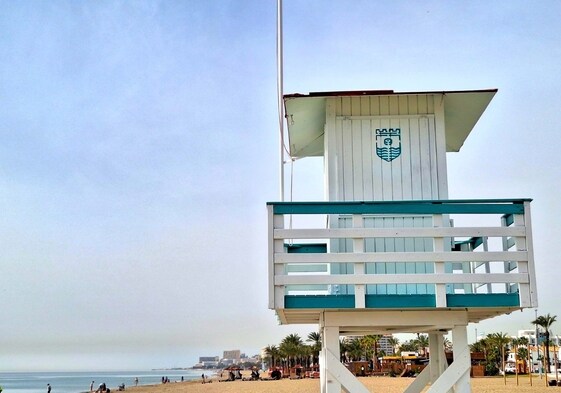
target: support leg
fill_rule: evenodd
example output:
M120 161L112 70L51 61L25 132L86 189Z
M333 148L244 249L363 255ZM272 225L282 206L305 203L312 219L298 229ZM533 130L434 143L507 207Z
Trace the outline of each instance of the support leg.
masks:
M447 363L444 351L444 333L437 332L435 333L429 333L429 346L430 360L429 364L430 370L430 382L433 383L439 378L447 367Z
M455 385L455 393L471 393L470 376L471 361L469 347L467 337L467 326L457 326L452 330L454 361L454 363L458 362L463 373L458 379Z
M339 327L323 327L323 355L324 359L323 366L324 370L320 370L320 379L323 373L323 378L321 392L324 393L341 393L341 384L332 373L328 366L327 357L327 351L330 351L336 359L340 359L339 336Z

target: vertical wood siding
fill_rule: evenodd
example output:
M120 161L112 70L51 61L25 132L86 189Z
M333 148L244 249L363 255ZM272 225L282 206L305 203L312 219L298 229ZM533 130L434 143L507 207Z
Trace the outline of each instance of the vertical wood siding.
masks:
M408 96L375 96L330 98L328 104L332 109L329 113L326 126L326 139L336 141L327 145L326 159L328 194L331 201L406 200L437 199L447 195L446 173L438 173L439 168L445 168L445 146L437 142L444 134L444 129L436 129L435 100L434 95L412 95ZM395 251L432 251L432 242L427 239L378 239L365 242L366 251L390 252ZM400 128L401 132L401 154L389 163L376 155L376 129ZM430 273L434 271L433 264L420 262L415 264L397 263L371 263L366 265L366 273L377 274L401 274ZM429 285L392 284L388 285L367 285L367 294L434 294L434 287ZM427 217L387 217L366 219L364 227L377 227L430 226L433 222ZM352 252L352 241L341 240L333 243L331 250L335 252ZM353 274L353 264L333 264L331 274ZM341 227L351 227L350 217L340 217L333 225ZM352 293L352 288L342 286L335 288L335 293Z

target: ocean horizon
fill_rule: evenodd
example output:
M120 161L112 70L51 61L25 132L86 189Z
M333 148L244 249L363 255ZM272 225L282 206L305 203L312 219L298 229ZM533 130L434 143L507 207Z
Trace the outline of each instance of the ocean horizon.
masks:
M94 392L102 382L113 392L117 390L118 386L122 384L126 387L135 386L135 378L138 378L138 385L147 385L162 384L162 378L168 378L171 383L178 383L182 380L187 381L201 378L201 374L213 375L216 370L186 369L158 370L143 371L87 371L65 372L0 372L0 385L5 393L47 393L47 384L51 385L51 393L78 393L89 392L91 382L94 381Z

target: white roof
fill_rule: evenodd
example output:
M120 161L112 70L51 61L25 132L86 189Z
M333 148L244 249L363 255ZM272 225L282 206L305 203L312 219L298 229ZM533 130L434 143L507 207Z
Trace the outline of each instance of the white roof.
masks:
M467 137L496 93L498 89L488 89L486 90L453 91L415 92L393 92L392 90L372 91L330 92L309 93L308 95L292 94L284 96L285 111L288 120L289 148L291 157L298 158L312 156L322 156L324 152L323 134L326 117L326 98L331 97L350 97L375 95L379 96L402 95L437 95L442 96L444 100L446 147L448 152L455 152L459 151Z

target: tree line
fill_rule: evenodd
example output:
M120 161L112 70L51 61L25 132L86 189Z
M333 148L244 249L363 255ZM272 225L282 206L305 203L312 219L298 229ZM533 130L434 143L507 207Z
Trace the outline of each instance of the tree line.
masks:
M299 365L308 368L315 366L319 363L319 355L322 345L320 332L310 332L305 341L297 334L289 334L277 345L268 345L264 350L265 360L270 367L290 368ZM527 337L511 338L505 333L491 333L469 346L472 352L483 352L485 355L487 375L496 375L500 369L504 369L505 351L514 350L519 359L528 359L528 341ZM341 362L360 361L375 361L379 357L389 355L378 348L383 335L367 335L340 339L340 346ZM429 339L428 335L418 333L414 339L400 343L399 339L392 336L387 338L389 344L393 350L393 354L399 355L403 352L415 352L422 356L428 356ZM551 363L550 350L550 330L557 317L547 314L536 318L531 323L541 327L544 331L545 353L543 357L544 366L547 371ZM445 337L444 342L444 351L452 351L452 343Z

